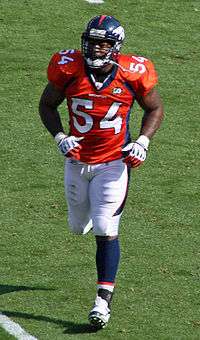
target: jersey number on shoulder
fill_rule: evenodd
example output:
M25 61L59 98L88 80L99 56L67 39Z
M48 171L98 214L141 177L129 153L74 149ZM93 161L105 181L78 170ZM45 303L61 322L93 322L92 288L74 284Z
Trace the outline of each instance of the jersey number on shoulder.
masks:
M73 116L74 125L77 130L82 133L85 133L91 130L93 126L93 120L92 116L87 113L80 111L78 107L81 106L88 110L92 110L93 108L93 101L89 100L76 98L72 98L72 110L75 116ZM119 133L121 130L122 122L122 118L118 115L115 119L114 117L122 103L117 102L113 102L103 119L100 122L100 128L103 129L114 128L115 134ZM85 121L85 125L80 125L77 120L76 115L79 116L83 117Z
M65 55L68 54L73 54L74 52L74 50L62 50L58 53L61 55L61 59L58 63L59 65L63 65L68 63L74 61L74 59L68 56Z
M139 72L137 73L143 74L146 70L146 68L144 64L143 63L149 59L143 58L145 57L140 57L132 56L132 58L138 62L140 63L135 63L135 62L130 63L130 71L135 72Z

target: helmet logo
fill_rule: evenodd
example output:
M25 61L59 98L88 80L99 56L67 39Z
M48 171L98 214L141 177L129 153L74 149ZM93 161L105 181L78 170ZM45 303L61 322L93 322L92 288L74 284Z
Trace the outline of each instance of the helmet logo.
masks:
M123 41L125 37L125 35L124 30L122 26L119 26L113 30L112 34L117 37L118 40Z
M106 30L101 30L93 28L92 30L91 28L89 35L90 33L90 37L91 36L102 38L105 37L106 33Z

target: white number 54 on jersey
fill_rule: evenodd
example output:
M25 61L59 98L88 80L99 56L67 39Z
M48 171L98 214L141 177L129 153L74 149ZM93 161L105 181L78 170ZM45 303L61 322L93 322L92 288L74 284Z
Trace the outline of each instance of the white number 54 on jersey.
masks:
M72 98L72 110L74 114L73 119L75 128L81 133L85 133L91 130L94 124L93 117L87 113L83 112L84 111L79 110L79 106L81 106L86 109L88 110L92 110L93 108L93 101L91 100L82 99L76 98ZM117 102L113 102L109 109L105 115L100 122L100 128L103 129L114 128L115 134L119 133L121 130L122 122L122 118L118 115L115 119L111 120L116 114L118 110L122 103ZM76 115L81 117L84 118L85 124L81 125L78 122Z
M130 71L135 72L140 72L138 73L143 74L146 70L146 68L144 64L143 63L149 59L142 57L140 57L132 56L132 58L137 62L134 62L130 63ZM138 62L140 63L135 63Z

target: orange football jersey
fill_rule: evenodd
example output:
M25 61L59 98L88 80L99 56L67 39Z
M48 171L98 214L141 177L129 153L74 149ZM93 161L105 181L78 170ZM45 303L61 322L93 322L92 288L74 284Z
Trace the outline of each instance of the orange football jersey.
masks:
M131 108L135 99L136 94L140 96L144 96L154 87L157 82L157 74L151 61L143 57L119 54L117 61L118 65L114 65L112 72L104 81L102 87L95 83L94 79L85 66L85 63L80 51L74 50L63 50L53 56L48 67L48 80L54 84L64 92L66 97L69 114L69 134L79 137L85 137L80 143L82 147L80 151L80 161L90 164L94 164L116 160L122 157L122 147L130 141L129 126L129 120Z

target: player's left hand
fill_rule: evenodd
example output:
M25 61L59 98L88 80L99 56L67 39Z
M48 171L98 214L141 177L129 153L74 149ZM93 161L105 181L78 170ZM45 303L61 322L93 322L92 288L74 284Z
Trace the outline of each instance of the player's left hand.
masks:
M133 168L135 168L141 165L145 160L146 159L149 142L149 141L148 137L142 135L133 143L129 143L127 146L122 149L122 152L128 153L128 154L123 160L127 165Z

